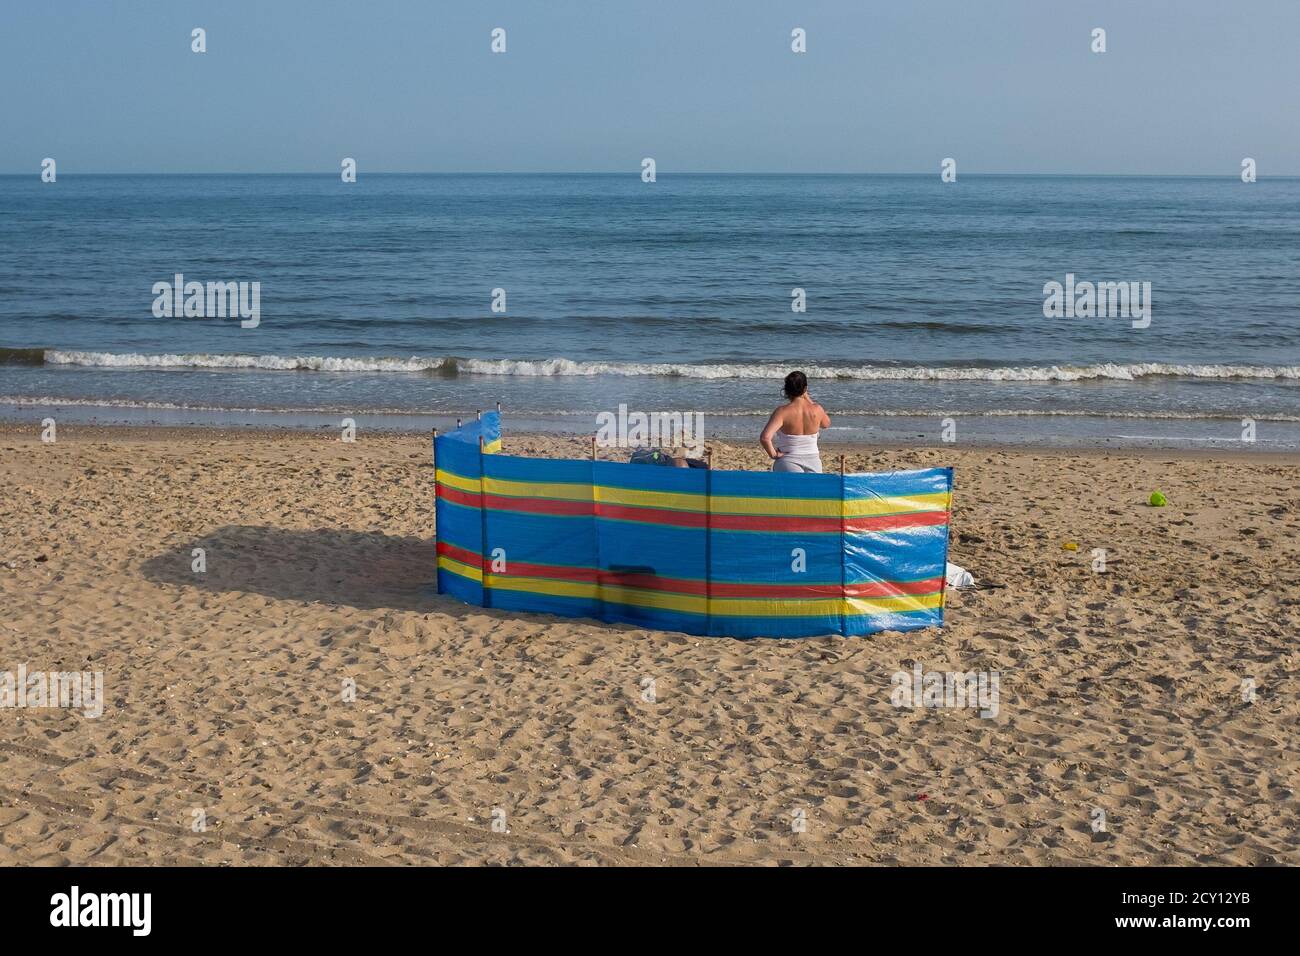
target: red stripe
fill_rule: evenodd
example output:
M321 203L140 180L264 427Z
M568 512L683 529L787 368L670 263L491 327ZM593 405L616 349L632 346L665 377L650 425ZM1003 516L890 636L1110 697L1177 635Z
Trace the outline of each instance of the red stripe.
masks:
M712 514L711 527L721 530L745 530L779 532L824 533L840 533L840 518L804 516L783 516Z
M854 532L896 530L927 526L941 526L949 523L949 511L937 511L877 516L865 516L850 518L845 523L845 532Z
M666 524L684 527L705 528L706 515L702 512L679 511L671 509L632 507L599 503L596 514L602 518L613 520L625 520L656 524Z
M530 498L515 498L489 494L484 496L487 508L497 510L563 516L592 516L592 503L588 501Z
M437 544L436 553L440 556L446 556L462 563L472 566L480 566L482 558L480 554L440 540Z
M902 595L926 595L936 593L944 588L944 580L941 576L930 579L904 582L884 581L866 582L846 585L845 596L851 598L869 598Z
M787 599L835 597L868 598L901 595L920 595L936 593L943 588L943 578L937 577L927 580L904 582L880 581L850 584L842 593L839 584L774 585L723 582L713 581L711 593L713 597ZM706 581L674 578L642 573L625 573L581 567L548 565L528 562L510 561L504 576L545 578L609 584L662 592L701 595L706 595ZM479 566L481 559L478 554L445 542L438 542L437 553L471 566Z
M840 586L836 584L810 585L763 585L712 581L710 594L714 598L766 598L771 599L832 598L841 596Z
M580 501L534 498L515 498L490 494L482 495L440 485L438 491L439 496L454 503L480 509L482 502L492 510L563 516L591 516L593 512L592 502L588 501Z
M561 516L596 516L612 520L624 520L653 524L705 528L705 513L598 503L593 510L593 502L534 498L515 498L488 494L482 497L488 507L495 510ZM830 517L712 514L711 527L725 531L756 531L802 533L840 533L841 519ZM947 510L849 518L844 523L845 532L865 532L947 525L949 518ZM438 489L438 496L454 503L476 508L480 507L480 496L441 484Z
M480 508L479 495L475 493L468 493L444 484L440 483L437 490L437 496L453 503L476 508Z

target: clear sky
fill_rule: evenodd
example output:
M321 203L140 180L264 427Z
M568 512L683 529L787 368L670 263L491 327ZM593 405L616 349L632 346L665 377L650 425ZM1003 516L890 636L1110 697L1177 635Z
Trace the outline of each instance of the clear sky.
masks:
M960 172L1237 174L1243 156L1257 159L1260 175L1300 175L1300 2L1293 0L774 0L283 0L0 0L0 172L37 174L43 157L55 157L59 172L337 172L342 156L356 157L361 171L638 171L642 157L655 157L660 172L936 172L943 157L956 157ZM208 53L190 52L192 28L206 28ZM490 30L506 29L507 53L490 52ZM1092 28L1107 29L1107 53L1090 51ZM790 51L794 27L807 30L807 54Z

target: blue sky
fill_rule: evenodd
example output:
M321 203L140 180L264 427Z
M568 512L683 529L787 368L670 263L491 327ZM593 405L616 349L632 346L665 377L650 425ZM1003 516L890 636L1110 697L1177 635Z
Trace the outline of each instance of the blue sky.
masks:
M55 157L61 172L332 172L344 156L356 157L361 171L638 171L642 157L654 156L661 172L937 172L941 158L956 157L960 172L1236 174L1245 155L1258 160L1260 176L1300 174L1300 2L1268 0L1241 5L1214 0L931 0L907 2L876 0L489 0L50 0L41 4L4 0L0 16L0 172L37 174L43 157ZM207 29L208 53L190 52L190 30ZM508 52L490 53L490 30L506 28ZM790 30L807 29L808 53L791 53ZM1107 53L1089 51L1092 28L1107 29Z

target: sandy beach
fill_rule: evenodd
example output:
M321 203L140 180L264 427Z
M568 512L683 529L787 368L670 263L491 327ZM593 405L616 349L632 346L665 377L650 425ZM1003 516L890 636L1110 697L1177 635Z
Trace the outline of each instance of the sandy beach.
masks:
M845 449L853 471L956 466L951 558L994 589L949 594L946 628L863 638L732 641L475 608L433 594L433 473L427 436L361 434L349 445L333 430L311 433L60 426L57 443L43 445L35 426L0 426L0 630L4 671L103 671L105 712L96 719L65 709L0 709L0 864L1085 864L1300 864L1296 679L1300 663L1300 458L1146 452L1040 452L991 448ZM899 709L890 702L891 674L923 669L999 672L1002 698L996 718L965 709ZM507 454L582 456L586 440L508 434ZM716 466L764 468L759 448L714 445ZM1164 509L1145 504L1155 488L1169 496ZM1106 573L1092 569L1096 548L1106 550ZM207 570L193 571L194 550L203 549Z

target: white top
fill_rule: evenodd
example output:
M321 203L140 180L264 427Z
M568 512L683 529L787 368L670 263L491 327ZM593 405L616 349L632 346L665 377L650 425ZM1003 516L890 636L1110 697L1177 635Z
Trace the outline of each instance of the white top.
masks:
M789 435L778 429L773 442L776 448L784 454L794 456L819 456L818 435Z

